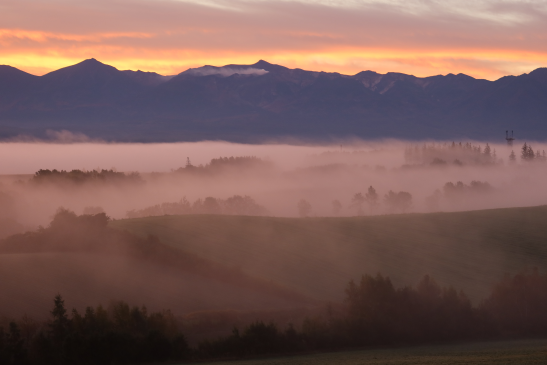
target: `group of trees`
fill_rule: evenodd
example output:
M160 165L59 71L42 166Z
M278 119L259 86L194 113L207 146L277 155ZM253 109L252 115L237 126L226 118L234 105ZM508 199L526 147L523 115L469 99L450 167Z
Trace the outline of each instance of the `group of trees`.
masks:
M426 197L425 202L429 211L438 211L440 207L441 198L445 198L453 204L469 198L475 198L480 195L492 192L495 189L487 182L476 181L472 180L469 185L459 181L455 183L451 182L447 182L442 188L443 194L439 189L435 190L431 196Z
M479 165L490 164L494 164L498 163L496 150L491 148L488 142L483 148L479 145L474 145L471 143L460 143L451 142L453 143L434 144L436 143L419 145L407 146L404 152L405 160L407 164L418 164L443 165L452 164L456 165L471 164Z
M521 160L525 162L530 162L534 161L539 162L543 162L547 161L547 157L545 151L537 150L535 153L531 145L524 143L521 149ZM509 157L509 163L516 163L516 156L513 150Z
M460 166L464 164L495 164L502 161L498 161L496 151L487 143L483 149L480 145L474 145L468 142L464 144L452 142L452 144L445 143L443 144L427 144L411 146L406 147L404 153L406 163L415 164L428 164L438 166L452 164ZM531 145L524 143L521 149L521 160L526 162L535 161L547 161L547 156L544 150L542 151L538 150L534 151ZM515 163L518 156L512 150L509 159L509 163Z
M355 194L352 199L350 207L354 209L358 215L363 215L363 205L368 204L371 211L373 211L377 208L379 201L379 196L374 188L370 186L364 196L360 192Z
M361 215L364 213L363 206L366 204L371 212L376 212L381 202L380 197L376 190L373 186L369 186L367 191L363 197L363 193L356 193L353 197L351 201L350 207L355 211L357 215ZM389 213L402 212L404 213L410 209L412 205L412 195L409 193L404 191L396 192L389 190L389 192L384 195L383 200L384 205Z
M395 288L390 279L381 275L373 276L364 275L358 283L350 282L346 289L346 298L343 306L330 306L324 315L305 319L298 331L292 324L282 331L273 323L256 322L239 331L236 327L231 336L202 342L197 349L196 355L202 358L222 358L246 357L302 351L330 350L366 346L383 346L483 339L493 339L508 336L514 337L547 336L547 275L541 275L535 270L506 278L495 286L489 297L477 306L473 306L465 293L438 285L431 277L425 276L416 287Z
M34 183L69 183L80 184L92 182L111 182L135 182L140 183L143 181L139 173L135 172L127 174L126 173L103 169L99 171L95 170L88 171L80 170L73 170L69 171L61 170L59 171L55 169L51 170L45 169L41 169L35 173L31 180Z
M493 190L492 186L488 182L484 182L478 181L473 180L469 185L462 183L464 182L459 181L456 183L448 182L444 185L443 190L445 197L450 198L461 198L463 194L476 193L480 194L489 192Z
M268 210L264 207L256 203L255 200L248 196L235 195L224 200L211 197L207 197L204 199L198 199L192 204L184 197L178 202L168 203L164 203L144 208L140 210L132 210L127 212L126 215L129 218L137 218L151 216L174 215L199 214L216 214L239 215L244 215L263 216L268 214Z
M273 167L273 163L259 158L255 156L239 156L235 157L222 157L211 159L210 164L194 166L188 157L185 167L181 167L173 172L180 173L185 173L204 174L215 173L231 169L239 171L249 169L267 169Z
M369 186L365 194L357 193L352 197L349 207L356 215L364 215L364 206L368 205L369 210L373 213L377 211L381 202L380 197L376 190L373 186ZM383 202L386 208L387 212L392 213L401 212L403 213L408 211L412 206L412 195L408 192L403 191L397 192L391 190L383 196ZM301 199L297 204L298 213L300 217L308 217L313 209L311 205L306 199ZM333 200L331 203L332 207L332 211L335 216L339 215L343 207L339 200Z
M14 321L10 321L7 332L0 326L0 363L17 365L30 364L109 364L147 363L185 360L189 355L189 346L179 329L179 325L170 311L148 313L146 307L130 307L126 302L114 302L106 309L101 306L86 308L83 314L74 309L68 314L61 296L57 295L54 300L54 305L50 319L44 322L33 321L28 319L21 325ZM21 328L25 329L26 337L22 333Z

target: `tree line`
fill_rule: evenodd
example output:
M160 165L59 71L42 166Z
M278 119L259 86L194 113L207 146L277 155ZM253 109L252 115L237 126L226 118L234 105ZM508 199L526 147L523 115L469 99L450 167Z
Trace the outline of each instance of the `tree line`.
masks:
M364 205L368 206L370 213L377 213L380 206L383 202L383 204L388 213L406 213L412 206L412 195L408 192L404 191L394 192L393 190L389 190L382 199L373 186L369 186L368 190L364 195L360 192L354 194L348 207L357 215L364 215ZM300 199L297 204L297 210L300 217L308 217L312 211L312 206L306 199ZM339 215L343 207L342 203L336 199L331 202L332 212L335 216Z
M189 347L172 313L168 311L149 313L145 307L130 307L126 302L116 302L106 309L101 306L86 308L83 314L74 309L68 314L61 296L57 295L54 299L54 304L50 319L42 323L26 319L22 325L12 320L6 330L0 326L0 363L18 365L29 364L125 364L146 363L185 360L189 355Z
M339 306L329 306L322 316L305 319L298 330L292 324L282 330L273 323L256 322L240 330L235 328L230 336L200 343L194 351L197 358L241 358L298 352L336 350L372 346L391 346L439 343L454 341L547 336L547 275L540 275L537 270L512 276L507 276L494 287L489 297L477 306L473 306L466 294L451 287L442 287L426 275L416 287L395 288L389 277L364 275L359 282L350 282L346 288L345 302Z
M0 364L107 364L146 363L191 360L242 358L313 351L323 351L372 346L390 346L439 343L454 341L547 336L547 274L542 275L535 269L504 278L494 286L489 296L475 307L463 292L450 287L442 287L431 277L425 276L416 287L395 288L389 277L364 275L358 282L351 281L346 287L344 303L328 305L323 314L307 318L297 327L291 323L284 329L271 322L256 321L241 329L234 327L231 335L202 341L195 346L190 347L180 329L184 328L169 311L149 313L145 307L131 307L125 302L114 302L108 308L88 306L83 314L73 309L69 316L61 295L55 297L49 320L40 323L26 318L8 323L6 327L0 327Z
M54 183L67 183L80 184L94 182L123 182L142 183L143 181L139 173L135 172L131 173L117 172L112 169L108 170L92 170L88 171L75 169L70 171L60 170L41 169L35 173L30 182L35 184Z
M254 199L249 196L235 195L226 199L220 199L212 197L201 198L191 203L184 196L179 202L167 202L151 206L138 210L131 210L126 213L127 218L138 218L151 216L174 215L201 214L215 214L238 215L244 215L261 216L268 215L268 210L263 206L258 204Z
M480 145L475 145L469 142L463 143L451 142L453 143L435 143L419 145L411 145L404 148L404 156L406 164L428 164L434 166L446 165L451 164L459 166L466 164L479 165L487 165L498 164L499 162L496 150L491 147L488 143L483 147Z
M174 173L197 174L201 174L205 175L209 174L213 174L231 169L232 170L263 169L270 169L275 165L270 161L261 159L255 156L238 156L224 157L214 158L207 164L203 165L201 164L196 166L191 162L190 158L187 158L186 166L173 170Z

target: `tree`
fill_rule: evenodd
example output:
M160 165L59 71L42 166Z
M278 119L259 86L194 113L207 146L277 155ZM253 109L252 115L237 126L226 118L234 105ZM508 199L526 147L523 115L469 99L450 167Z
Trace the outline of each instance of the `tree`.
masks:
M509 162L511 163L515 163L516 161L516 156L513 150L512 150L510 155L509 156Z
M390 190L384 197L385 204L387 205L389 210L393 212L394 211L398 211L405 212L411 207L412 203L412 196L410 193L403 191L396 193Z
M351 202L351 206L356 210L357 215L361 215L363 214L363 210L362 207L365 201L365 197L360 193L356 193L353 197Z
M365 199L371 209L373 209L377 206L379 197L375 189L371 186L370 185L367 192L365 195Z
M203 209L204 213L209 214L220 214L221 212L221 208L216 198L212 197L206 197L204 201L203 202Z
M484 149L483 154L488 158L492 157L491 156L491 148L488 143L487 143Z
M534 151L533 150L531 146L526 143L525 142L521 149L521 159L525 161L533 161L535 157Z
M6 350L7 360L6 358L8 364L27 364L27 352L24 346L24 341L21 335L20 330L18 326L15 322L9 322L9 332L6 337ZM0 362L2 359L0 356Z
M69 333L69 327L70 323L67 315L67 311L65 308L64 301L59 293L54 299L54 309L50 312L53 318L49 324L50 330L50 334L49 338L50 342L53 346L52 350L57 354L56 356L60 357L63 345Z
M298 203L297 206L300 217L306 217L310 214L311 210L311 204L307 201L305 199L301 199Z
M333 214L336 215L338 215L339 214L342 207L342 204L337 200L333 200L332 203Z

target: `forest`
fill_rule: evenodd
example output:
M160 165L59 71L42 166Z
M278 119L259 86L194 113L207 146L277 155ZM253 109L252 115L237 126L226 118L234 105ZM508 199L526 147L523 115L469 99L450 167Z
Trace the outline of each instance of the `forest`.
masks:
M66 308L61 292L53 299L49 319L35 319L25 316L18 318L3 318L0 331L0 358L3 364L118 364L215 359L228 359L368 347L442 343L466 340L539 337L547 334L547 275L534 268L511 276L507 275L492 288L489 295L478 304L473 304L463 291L441 286L428 274L415 286L395 286L389 277L380 274L363 276L340 289L344 294L342 301L319 305L322 309L314 312L309 301L300 323L290 323L284 326L272 321L258 319L241 328L234 327L231 335L205 338L191 345L186 338L192 337L192 327L167 309L150 313L145 306L131 306L124 301L112 302L106 306L88 306L82 311ZM127 232L117 232L106 227L108 218L104 213L78 216L68 210L60 210L49 225L34 232L12 236L0 242L0 248L4 253L80 250L99 252L110 255L122 252L148 259L152 254L168 265L179 261L200 267L203 275L208 275L197 258L178 256L155 239L143 240Z
M0 363L17 365L28 364L122 364L213 359L234 359L359 348L446 343L454 341L517 338L533 338L547 335L547 316L544 309L547 305L547 277L534 270L505 278L494 287L489 297L478 306L473 306L463 292L441 287L428 275L415 287L395 288L388 277L364 275L359 282L350 282L345 289L345 302L328 305L320 316L305 318L300 325L290 324L284 329L272 322L257 321L241 329L235 327L229 336L205 340L192 347L184 337L184 325L169 310L148 313L146 307L130 306L124 302L114 302L107 306L87 307L83 315L74 309L69 313L60 294L54 298L50 318L42 322L27 317L11 320L4 327L0 327Z

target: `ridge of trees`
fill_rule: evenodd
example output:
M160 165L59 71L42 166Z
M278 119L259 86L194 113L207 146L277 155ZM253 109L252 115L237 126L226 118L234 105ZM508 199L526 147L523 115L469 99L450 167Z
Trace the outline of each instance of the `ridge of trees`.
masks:
M83 314L74 309L68 314L61 296L57 295L54 299L54 304L50 319L44 322L31 321L27 320L22 326L13 321L9 322L9 329L6 333L0 326L0 363L18 365L33 364L126 364L160 362L185 360L189 355L189 347L185 338L180 331L177 321L172 313L168 310L158 312L148 313L146 307L130 307L126 302L112 302L108 308L100 306L86 308ZM21 327L25 329L26 335L22 334Z
M255 200L249 196L235 195L226 199L219 199L212 197L201 198L191 203L184 197L178 202L167 202L148 207L138 210L131 210L126 213L127 218L139 218L151 216L174 215L203 214L247 215L258 216L263 216L269 214L267 209L255 202Z
M225 157L213 158L208 164L195 166L191 162L188 157L186 165L175 170L172 172L179 173L206 174L218 172L229 169L242 170L254 168L264 169L268 169L274 166L272 162L267 160L264 160L255 156L233 156L229 157Z
M544 151L537 150L535 153L531 145L524 143L522 147L521 148L521 160L527 162L538 161L543 162L547 161L547 157L545 151L543 150ZM512 157L510 157L510 161L515 161L515 158L513 150L512 153Z
M425 143L422 145L412 145L405 147L404 153L404 157L407 164L428 164L434 166L440 166L450 164L460 166L464 164L483 165L490 165L499 163L496 151L487 142L484 148L480 145L475 145L469 142L463 143L461 142L457 143L456 142L439 144L433 143L429 144Z
M92 170L88 171L75 169L70 171L60 170L41 169L36 172L30 181L35 184L54 183L66 183L81 184L93 182L95 183L118 182L123 182L142 183L143 181L139 173L135 172L129 173L118 172L111 169L109 170Z
M365 274L358 283L351 281L346 288L346 298L344 304L337 307L329 306L323 315L304 319L299 330L290 324L283 331L273 323L255 322L240 331L235 327L231 336L201 342L197 349L197 356L204 358L239 358L307 351L321 351L370 346L388 346L506 338L522 338L547 335L547 315L544 310L547 305L547 274L540 275L536 269L531 272L522 272L512 277L507 276L495 286L489 297L475 308L464 293L451 287L441 287L427 274L416 287L395 288L390 279L379 274L374 277Z
M114 302L108 307L87 307L83 315L74 309L69 316L61 295L55 297L50 320L40 323L26 318L16 321L10 321L6 330L0 325L0 364L96 364L156 362L214 359L244 358L312 351L323 351L372 346L391 346L507 338L547 336L547 274L542 275L535 269L512 276L508 275L495 285L490 295L479 305L473 306L465 294L450 287L442 287L427 275L414 287L395 288L389 277L364 275L358 282L352 281L346 286L344 303L328 305L323 314L305 318L299 327L289 323L283 330L276 323L257 320L241 329L234 327L230 335L201 341L194 347L189 346L181 330L186 327L167 310L150 314L145 307L130 307L126 302Z

